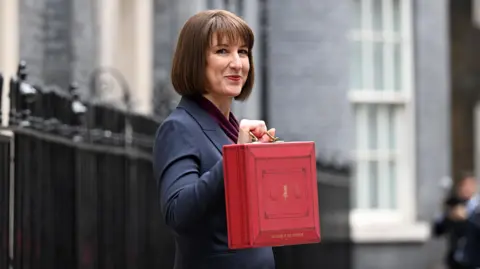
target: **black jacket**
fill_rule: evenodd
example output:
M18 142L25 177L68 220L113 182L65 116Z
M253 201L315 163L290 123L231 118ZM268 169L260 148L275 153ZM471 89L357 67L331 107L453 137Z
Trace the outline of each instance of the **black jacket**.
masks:
M477 206L476 210L471 214L468 220L467 225L467 232L465 250L464 249L466 263L473 268L480 268L480 206Z
M468 222L466 221L453 221L448 218L448 214L449 213L445 212L442 217L436 220L433 225L433 235L437 237L442 236L446 236L448 241L447 251L445 259L446 263L450 266L457 266L459 261L455 260L455 252L463 247L462 242L466 238ZM455 206L460 204L465 206L466 201L461 200L454 197L450 197L445 201L445 205L447 209Z
M154 151L154 173L158 186L161 208L165 222L171 229L176 242L175 269L275 269L273 252L271 247L236 250L232 250L228 248L225 199L223 177L223 169L222 146L232 143L213 118L193 101L184 97L178 106L163 123L157 131Z

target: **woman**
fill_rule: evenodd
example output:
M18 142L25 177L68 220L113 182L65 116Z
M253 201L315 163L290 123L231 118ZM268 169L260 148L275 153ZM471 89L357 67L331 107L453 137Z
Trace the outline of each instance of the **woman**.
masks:
M154 174L157 181L162 212L167 225L172 229L176 243L175 269L196 269L200 268L217 269L273 269L275 265L271 247L239 250L228 250L223 173L222 146L235 143L242 144L252 142L251 133L262 142L270 141L269 135L275 136L274 128L268 131L264 122L256 120L242 120L239 124L230 110L233 99L245 101L251 92L254 81L254 69L252 57L254 38L253 32L243 20L230 12L219 10L211 10L198 13L189 19L181 30L174 55L171 75L174 88L182 97L180 103L158 129L154 151Z

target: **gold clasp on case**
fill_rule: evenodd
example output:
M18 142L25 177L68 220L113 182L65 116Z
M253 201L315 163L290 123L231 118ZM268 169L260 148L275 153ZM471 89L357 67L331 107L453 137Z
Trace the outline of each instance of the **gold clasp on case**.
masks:
M267 136L271 139L270 142L284 142L278 139L280 138L272 136L270 133L266 132ZM258 138L251 132L249 132L250 135L252 139L252 142L258 142Z

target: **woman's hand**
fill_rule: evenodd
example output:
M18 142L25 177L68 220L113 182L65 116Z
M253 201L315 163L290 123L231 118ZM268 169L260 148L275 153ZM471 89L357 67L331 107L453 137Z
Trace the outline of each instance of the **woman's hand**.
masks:
M243 144L252 142L252 137L250 136L250 132L254 134L258 138L259 142L270 142L271 138L267 135L267 129L266 125L264 121L256 120L247 120L245 119L240 121L239 128L239 132L237 144ZM273 128L268 131L271 136L275 137L275 129Z

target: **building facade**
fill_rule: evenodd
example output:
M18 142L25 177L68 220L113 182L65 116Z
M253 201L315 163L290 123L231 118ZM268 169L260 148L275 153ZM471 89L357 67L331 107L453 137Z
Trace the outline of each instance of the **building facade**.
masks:
M443 194L439 186L441 179L450 176L450 102L448 12L447 1L397 0L378 1L372 0L344 0L340 1L269 1L270 24L269 41L269 120L277 129L296 133L285 136L297 139L315 139L319 154L334 152L343 159L351 160L355 171L352 180L352 207L350 218L354 248L353 267L359 269L392 268L432 268L441 262L443 242L429 239L429 223L434 217ZM302 108L305 112L291 113Z
M439 211L444 193L440 186L443 179L455 178L458 171L475 169L475 146L475 117L472 111L479 97L475 93L477 64L468 59L474 58L475 46L480 40L477 29L473 26L475 1L453 1L435 0L338 0L334 1L240 0L34 0L1 0L0 5L0 68L7 76L14 74L19 59L27 61L31 83L66 89L72 81L78 82L86 96L121 106L124 92L130 93L133 110L163 118L178 100L169 83L169 69L178 31L189 16L203 9L216 8L229 9L245 18L257 35L254 54L257 76L254 92L248 103L234 105L240 118L262 118L286 140L315 140L318 154L353 164L354 172L351 180L352 192L351 228L354 245L354 269L434 268L441 263L445 241L430 239L429 224ZM115 74L120 74L128 87L122 89ZM102 73L103 68L119 71ZM93 84L99 76L101 85Z

